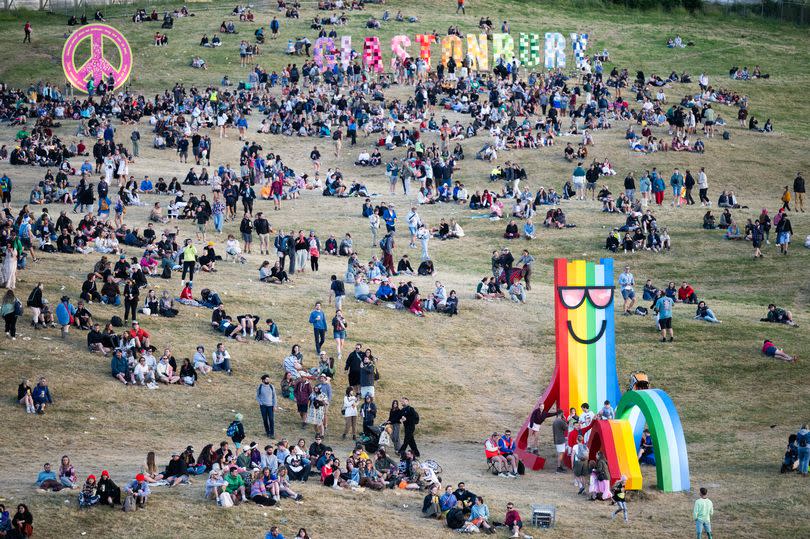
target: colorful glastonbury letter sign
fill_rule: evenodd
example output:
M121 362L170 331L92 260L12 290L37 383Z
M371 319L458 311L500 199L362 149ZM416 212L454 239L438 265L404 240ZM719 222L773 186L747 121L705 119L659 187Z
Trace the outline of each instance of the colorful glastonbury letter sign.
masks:
M467 55L470 59L470 67L475 70L480 71L486 71L489 69L488 60L488 43L486 34L480 33L482 34L466 34L467 48Z
M62 63L65 76L68 82L75 88L83 92L87 92L87 82L91 77L96 85L103 79L107 79L111 74L114 79L114 88L120 88L128 79L133 66L133 57L131 49L125 37L117 29L105 24L91 24L80 28L70 35L66 41L62 53ZM118 51L118 66L114 66L105 55L105 44L112 44ZM90 58L77 58L77 50L83 41L90 39Z
M335 53L334 55L335 46L334 39L329 37L321 37L316 40L313 49L313 57L316 64L321 72L324 72L333 68L336 64Z
M371 71L378 73L384 72L384 68L381 51L379 38L375 36L373 37L366 37L364 41L363 52L363 64Z
M417 34L415 37L417 42L420 46L420 58L425 61L429 68L431 64L431 44L436 41L435 35L431 34Z

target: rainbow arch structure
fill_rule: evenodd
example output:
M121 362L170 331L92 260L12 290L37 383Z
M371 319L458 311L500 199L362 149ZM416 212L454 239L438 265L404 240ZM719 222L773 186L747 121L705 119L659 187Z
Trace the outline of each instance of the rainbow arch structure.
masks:
M552 380L537 401L535 408L542 408L549 417L552 406L562 410L567 417L571 408L580 413L582 404L587 402L596 411L606 399L616 408L616 420L594 422L588 440L593 457L600 448L607 458L612 481L624 475L628 478L628 489L642 489L642 479L636 451L645 425L650 429L656 456L658 488L670 492L689 490L688 460L681 422L673 403L663 390L630 391L622 395L619 388L616 364L613 259L605 258L598 263L579 260L554 259L554 289L556 354ZM527 467L537 470L544 468L545 459L528 451L529 415L518 433L516 452Z
M687 449L680 418L673 402L666 392L660 389L651 389L638 391L629 391L622 396L616 411L616 418L631 425L636 448L639 444L646 424L652 437L655 456L658 488L667 492L686 491L690 490L690 482Z

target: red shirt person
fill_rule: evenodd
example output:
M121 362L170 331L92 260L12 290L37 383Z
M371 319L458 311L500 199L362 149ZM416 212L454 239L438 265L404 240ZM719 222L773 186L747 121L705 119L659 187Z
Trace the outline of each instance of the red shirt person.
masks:
M506 507L507 511L505 516L504 523L512 533L512 537L518 537L523 526L521 518L518 511L514 507L513 503L509 502Z

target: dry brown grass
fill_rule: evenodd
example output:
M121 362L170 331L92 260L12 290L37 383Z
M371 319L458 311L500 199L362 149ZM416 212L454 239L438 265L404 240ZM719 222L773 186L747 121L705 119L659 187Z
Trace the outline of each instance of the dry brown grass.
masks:
M78 512L74 495L34 493L31 484L42 463L70 453L82 477L108 468L119 484L133 474L149 449L166 461L171 451L191 443L197 448L222 439L233 410L244 412L248 438L262 442L260 418L252 396L260 373L281 377L281 361L292 343L301 343L310 366L315 358L307 316L313 302L327 297L329 274L344 272L346 259L322 257L320 274L297 277L291 287L260 284L256 269L263 258L252 254L246 267L222 263L218 274L196 277L196 290L210 286L220 292L230 312L271 316L280 324L283 345L228 343L236 364L233 378L211 375L195 388L164 388L154 392L124 387L110 380L108 360L85 353L84 335L75 331L66 343L54 331L34 332L21 320L19 340L0 342L4 420L0 490L9 506L23 500L33 508L38 536L72 535L161 537L226 536L239 529L244 536L257 537L277 522L289 537L302 525L315 537L375 537L451 536L438 525L418 518L422 494L395 492L333 493L311 483L302 488L306 501L267 510L249 505L223 512L203 501L201 479L189 487L158 489L147 512L127 515L102 509ZM450 319L436 314L420 319L396 311L345 302L350 342L363 341L380 359L379 406L386 407L392 398L409 396L423 418L417 436L424 455L442 463L446 482L466 481L500 519L505 502L512 499L525 514L529 503L552 503L558 507L559 524L548 537L658 536L679 538L691 533L692 494L661 494L653 489L654 471L646 468L643 500L630 503L631 524L610 523L606 507L577 499L569 477L543 471L512 481L486 475L480 442L489 431L518 428L551 375L554 357L551 262L554 257L598 259L607 229L622 219L599 212L594 202L574 202L563 205L576 228L560 231L541 230L537 242L512 244L513 251L528 245L538 261L528 305L470 300L476 281L489 272L489 252L500 245L505 223L469 219L470 211L450 204L419 208L424 220L435 225L441 217L457 217L468 236L459 241L430 243L441 281L461 294L461 316ZM701 229L701 208L674 209L668 206L655 210L660 224L670 227L674 249L671 254L618 255L617 265L629 261L639 282L688 279L724 322L720 327L691 321L691 307L676 308L676 344L660 348L648 318L618 319L617 344L620 381L636 368L646 368L677 404L688 441L693 487L709 485L715 505L714 529L724 536L793 537L808 536L807 482L776 475L785 437L807 418L807 365L790 366L767 361L757 352L762 339L770 336L789 351L805 354L810 348L807 332L757 323L770 299L792 310L802 326L807 325L807 251L800 246L810 221L805 215L792 216L796 239L791 257L779 257L772 245L762 261L750 260L750 248ZM667 153L642 158L626 151L619 127L597 135L593 157L609 156L620 174L606 181L616 193L627 170L707 167L713 201L721 189L733 189L751 209L734 212L739 221L758 213L760 205L775 211L782 188L797 170L810 170L806 140L788 133L760 136L732 128L732 141L709 140L706 155ZM285 202L282 212L267 211L274 227L317 230L321 238L352 232L364 258L372 254L358 199L339 200L308 192L299 201ZM159 346L170 345L178 357L190 356L197 342L210 349L221 337L208 329L210 310L185 307L178 318L142 321ZM19 292L24 297L36 281L46 282L46 296L55 302L63 291L76 298L83 277L98 257L51 255L20 274ZM529 173L529 187L560 186L570 172L559 147L507 153L501 158L520 161ZM26 416L11 400L20 377L33 377L48 375L57 403L45 417ZM130 171L136 176L183 176L187 169L172 153L145 149ZM380 169L360 169L350 165L359 150L346 150L337 163L327 142L319 140L325 167L341 166L349 178L360 177L373 192L388 192ZM281 152L287 162L306 171L312 140L254 136L268 150ZM457 176L472 190L487 188L490 165L470 159L483 140L464 142L467 158ZM16 208L43 170L0 166L14 178ZM300 429L291 403L277 414L277 433L293 440L312 433ZM328 441L345 455L350 445L340 441L340 410L331 409ZM215 161L237 161L239 142L214 140ZM173 281L153 280L154 288L179 293L179 275ZM376 199L395 201L402 221L409 206L403 195ZM128 211L128 223L145 224L145 207ZM93 304L92 312L102 320L121 311ZM434 279L414 277L418 287L429 291ZM549 431L543 430L544 453L550 456ZM341 373L333 386L339 395L345 381ZM181 232L192 237L194 228L181 221ZM400 241L397 251L420 255ZM14 131L2 129L0 139L10 141ZM227 223L226 232L237 233L236 223ZM117 135L128 141L127 128Z

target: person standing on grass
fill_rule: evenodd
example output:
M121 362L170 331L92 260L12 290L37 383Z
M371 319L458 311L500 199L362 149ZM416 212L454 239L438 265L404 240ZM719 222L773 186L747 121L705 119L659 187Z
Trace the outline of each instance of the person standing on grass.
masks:
M798 469L802 476L806 478L808 477L808 465L810 462L810 430L808 430L808 424L804 423L798 432L796 442L798 451L799 467Z
M784 191L781 197L781 200L783 203L782 209L786 211L791 211L790 204L792 198L788 184L784 187Z
M256 395L256 399L259 404L262 418L266 435L270 438L274 438L274 409L276 405L276 391L270 380L268 373L261 376L261 382L257 388Z
M622 513L625 522L628 522L628 516L626 502L626 476L622 475L620 479L612 486L613 500L618 507L612 514L611 519L612 521L618 513Z
M397 275L394 266L393 257L394 241L393 232L389 231L381 241L381 248L383 256L382 258L382 262L389 275Z
M666 342L666 337L668 331L669 333L669 342L673 342L674 336L672 326L672 313L673 299L666 295L662 295L656 302L653 309L658 313L658 321L661 333L661 342Z
M712 539L711 520L713 513L713 503L708 497L708 490L704 487L700 487L700 498L695 501L693 511L693 519L696 525L696 539L701 539L704 531L705 531L708 539Z
M675 168L673 174L671 175L670 182L673 192L673 200L672 205L676 207L680 207L681 205L682 192L684 185L684 176L680 172L678 168Z
M333 326L333 337L336 343L338 359L342 360L342 348L346 338L346 331L348 324L342 313L341 309L338 308L331 322Z
M791 236L793 232L791 223L786 213L783 213L781 218L776 226L776 230L777 244L779 245L780 251L783 255L787 255Z
M335 300L335 305L336 311L341 311L343 301L345 297L345 286L343 281L333 274L331 277L330 292L329 297L329 301L330 305L331 303L333 295Z
M711 206L711 202L708 197L708 181L707 176L705 171L705 167L701 167L701 168L698 174L697 183L699 190L699 196L702 208L704 206L709 207Z
M804 206L805 182L801 172L797 172L797 175L794 181L793 187L795 204L794 205L795 211L805 213Z
M327 328L325 314L322 310L320 302L316 302L314 310L310 313L309 322L313 327L314 333L314 338L316 353L319 355L325 339L325 332Z
M26 21L25 25L24 26L24 36L23 43L31 43L32 27L29 21Z
M195 268L197 259L197 252L196 248L193 244L191 239L186 239L184 247L181 254L182 258L183 266L181 281L186 281L186 274L189 273L189 281L193 281Z
M420 454L416 444L414 436L416 426L419 422L419 416L417 412L410 404L408 398L403 398L402 403L401 418L400 420L403 426L404 434L403 443L399 451L403 454L409 446L415 457L419 458Z
M635 286L634 276L630 271L630 267L626 266L623 273L619 274L619 285L621 288L621 293L624 301L623 310L623 315L631 315L636 302L635 297L634 284Z
M466 0L457 0L457 6L456 13L457 15L460 10L462 14L466 14L465 10L465 6Z

